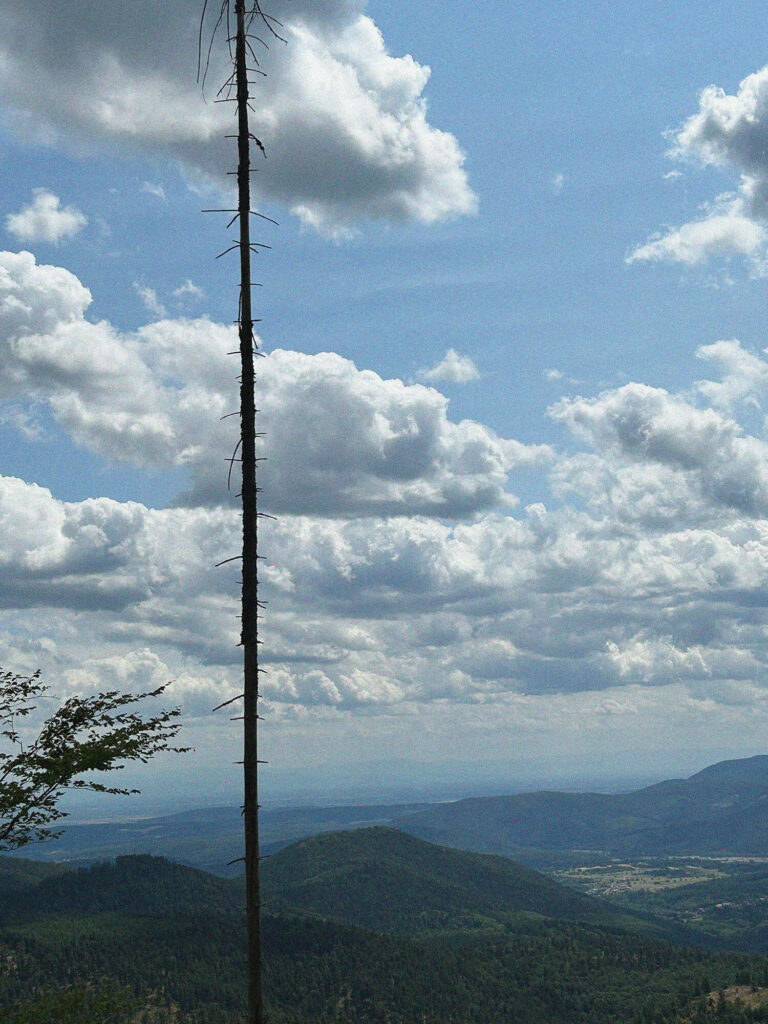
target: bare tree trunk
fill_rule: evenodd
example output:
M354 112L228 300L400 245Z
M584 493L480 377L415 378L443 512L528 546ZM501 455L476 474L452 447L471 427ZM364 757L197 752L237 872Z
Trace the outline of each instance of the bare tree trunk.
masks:
M258 806L258 758L257 735L259 688L258 619L258 527L255 444L254 343L251 289L250 191L250 136L248 114L249 94L246 55L246 25L245 0L236 0L236 71L238 126L238 202L240 237L240 267L241 271L239 333L241 364L241 410L242 500L243 544L242 561L242 627L241 640L244 651L244 795L243 810L245 838L246 907L248 942L248 1007L247 1024L264 1024L260 907Z

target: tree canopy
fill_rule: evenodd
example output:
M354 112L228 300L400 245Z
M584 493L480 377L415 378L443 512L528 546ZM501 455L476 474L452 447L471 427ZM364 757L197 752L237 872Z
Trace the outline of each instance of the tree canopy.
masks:
M139 791L106 784L99 776L122 769L129 762L147 763L159 751L183 752L190 749L171 745L179 730L180 708L168 709L145 715L136 707L161 695L166 686L135 694L108 691L92 695L68 697L37 729L30 724L42 700L50 699L49 687L41 681L39 670L29 676L0 669L0 850L9 850L59 834L51 827L66 814L58 804L66 791L76 789L123 795Z

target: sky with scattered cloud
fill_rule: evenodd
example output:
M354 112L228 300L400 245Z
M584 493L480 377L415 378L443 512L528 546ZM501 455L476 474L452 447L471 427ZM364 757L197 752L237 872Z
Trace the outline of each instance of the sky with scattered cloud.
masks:
M513 5L485 15L461 0L461 24L485 56L482 67L456 75L466 50L432 1L415 17L409 6L347 0L276 0L284 38L263 53L253 126L266 151L253 182L269 249L258 257L258 393L263 521L264 741L271 763L266 792L282 800L324 778L333 793L354 795L375 775L379 793L505 789L528 781L661 776L764 751L768 712L768 352L764 294L768 247L768 74L756 43L761 6L748 1L740 23L712 4L683 61L673 40L680 7L595 4ZM18 0L0 0L0 361L0 665L26 672L39 667L59 694L172 682L195 753L164 770L167 800L237 799L237 727L210 709L238 692L237 567L218 564L238 551L237 479L226 479L236 441L235 264L213 258L229 244L224 221L199 210L228 205L231 109L212 102L226 66L215 46L203 91L196 79L199 3L48 4L32 18Z

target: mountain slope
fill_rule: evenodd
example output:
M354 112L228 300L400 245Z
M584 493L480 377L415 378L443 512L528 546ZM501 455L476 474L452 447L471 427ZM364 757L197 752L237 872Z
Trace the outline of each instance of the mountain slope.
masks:
M55 863L44 863L16 856L5 855L0 857L0 893L17 890L20 886L35 885L44 879L56 876L67 870L67 866Z
M617 901L630 908L641 907L658 918L684 923L695 931L710 948L731 949L765 953L768 949L768 865L745 862L737 865L737 870L732 875L715 879L711 881L660 889L654 892L625 892L617 896Z
M512 921L521 914L638 930L655 930L637 915L576 892L532 870L503 858L469 853L436 846L387 828L377 828L327 834L304 840L264 860L262 870L262 893L270 913L290 912L322 917L364 928L406 934L432 930L472 928ZM0 863L0 921L71 915L103 915L242 914L244 897L242 879L225 879L160 858L141 855L54 874L48 865L24 884L17 871Z
M533 870L500 857L468 853L430 844L395 830L381 827L326 835L301 841L266 860L263 870L263 887L270 909L314 914L366 928L407 934L437 930L478 928L493 923L512 923L521 913L664 934L663 929L635 914L619 911L608 903L578 893Z
M28 879L26 885L17 881L15 885L5 862L0 863L0 923L40 916L93 915L98 914L169 915L180 911L197 914L216 913L241 913L243 905L242 884L159 858L144 856L118 857L114 863L104 863Z
M393 822L396 827L428 841L475 851L512 855L526 849L551 850L595 850L622 856L698 854L721 855L768 855L768 755L717 764L687 779L667 781L635 792L616 795L542 792L503 797L477 798L437 805L402 815Z

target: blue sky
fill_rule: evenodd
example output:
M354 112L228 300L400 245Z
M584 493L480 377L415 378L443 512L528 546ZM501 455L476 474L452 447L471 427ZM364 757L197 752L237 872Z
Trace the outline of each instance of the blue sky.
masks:
M288 41L267 53L255 120L269 150L256 185L263 211L281 222L260 232L273 248L258 259L266 445L265 502L282 517L274 532L266 654L272 666L264 741L279 752L271 785L278 796L312 778L315 763L353 785L392 751L392 787L424 776L502 787L520 780L685 770L763 750L768 479L765 292L768 261L768 81L761 5L653 3L450 4L355 3L351 0L282 0ZM63 694L112 683L135 687L172 677L197 752L174 770L175 793L189 799L190 779L204 771L210 799L236 794L236 780L217 766L237 739L205 711L236 688L235 583L209 568L237 527L222 468L229 439L217 417L236 398L226 355L236 299L224 220L199 210L222 204L226 158L221 107L203 103L194 80L196 4L117 6L50 2L31 27L18 0L0 0L0 342L5 370L0 396L0 513L4 538L0 635L8 667L41 668Z

